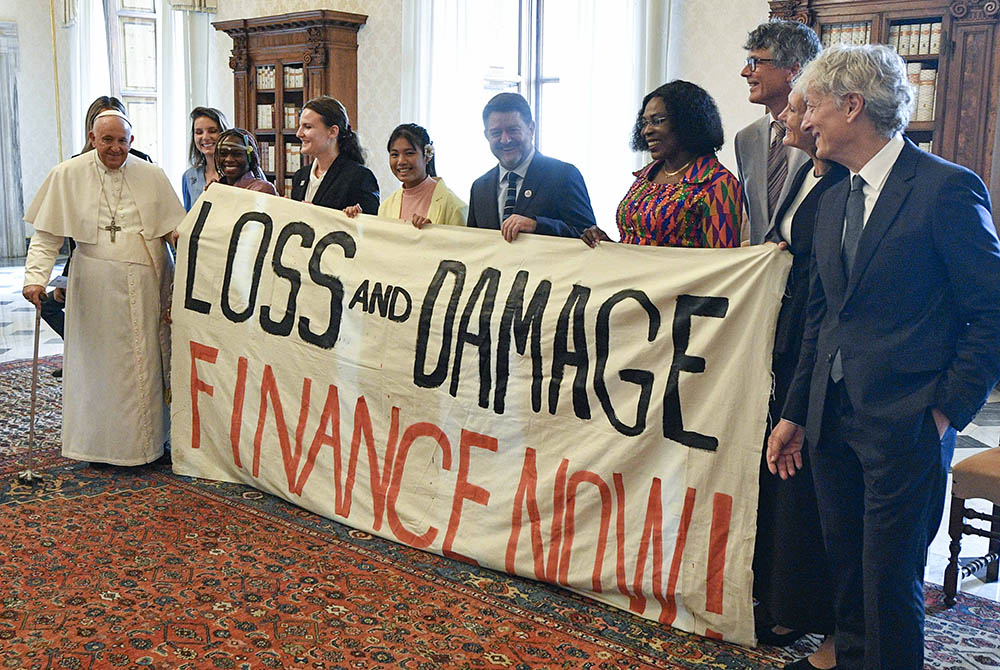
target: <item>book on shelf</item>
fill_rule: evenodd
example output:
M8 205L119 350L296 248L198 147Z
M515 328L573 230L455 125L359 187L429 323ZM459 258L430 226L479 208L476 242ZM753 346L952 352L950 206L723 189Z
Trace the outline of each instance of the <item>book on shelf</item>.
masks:
M258 156L258 161L262 170L266 172L270 171L268 165L266 158L267 156L267 148L270 142L262 141L258 141L257 144L259 153Z
M269 141L258 142L259 156L259 160L261 168L264 172L275 172L276 168L275 163L275 147L273 143Z
M907 62L907 75L908 81L911 87L912 98L911 102L910 113L911 121L916 121L917 106L920 82L920 72L922 67L920 62Z
M299 111L295 103L284 103L284 128L296 128L298 124L298 117Z
M916 100L916 110L913 120L918 122L923 121L934 121L934 104L936 95L937 68L931 67L925 67L919 70Z
M283 193L285 198L291 198L292 191L293 187L293 179L289 177L284 179L284 189Z
M919 45L918 50L918 55L926 55L930 54L931 23L921 23L919 30L919 37L918 41Z
M290 174L299 170L302 166L301 155L301 145L297 143L287 143L285 146L285 169L286 173Z
M897 53L902 56L906 56L909 55L909 42L911 34L911 24L898 24L897 41Z
M274 129L274 104L260 103L257 106L257 129Z
M917 143L918 148L925 151L929 153L933 153L933 141L928 141L922 142Z

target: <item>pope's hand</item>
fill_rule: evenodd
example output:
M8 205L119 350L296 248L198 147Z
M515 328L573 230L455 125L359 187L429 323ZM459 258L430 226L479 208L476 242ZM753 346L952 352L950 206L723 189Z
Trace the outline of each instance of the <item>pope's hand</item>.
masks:
M45 298L45 286L33 284L24 286L22 293L23 297L40 309L41 305Z

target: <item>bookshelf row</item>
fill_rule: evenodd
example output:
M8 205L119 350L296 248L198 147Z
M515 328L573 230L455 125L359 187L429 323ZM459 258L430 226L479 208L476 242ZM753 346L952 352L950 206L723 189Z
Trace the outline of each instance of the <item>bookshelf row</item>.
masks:
M276 65L259 65L255 67L256 79L256 83L258 90L263 90L274 89L276 86ZM282 65L284 88L304 88L304 75L303 66Z
M902 56L937 56L940 52L942 23L938 20L933 22L898 24L892 24L889 29L887 45L894 49Z
M262 130L274 130L276 127L276 104L265 102L264 103L258 102L257 106L257 121L256 125L258 132ZM302 108L294 102L285 102L283 106L282 123L281 128L292 130L298 129L298 118Z
M302 167L302 163L301 145L295 142L285 142L283 149L283 162L285 174L292 174ZM260 141L258 145L260 152L260 164L263 171L272 175L277 172L278 164L276 160L277 149L274 142L267 141Z
M890 25L886 44L902 56L937 56L940 52L942 25L940 20L929 20L924 22L904 23L894 23ZM822 30L821 41L824 47L842 43L854 45L868 44L871 40L871 21L866 22L836 23L823 25Z
M865 22L841 23L822 25L821 42L824 48L837 44L861 45L870 43L871 37L871 21Z

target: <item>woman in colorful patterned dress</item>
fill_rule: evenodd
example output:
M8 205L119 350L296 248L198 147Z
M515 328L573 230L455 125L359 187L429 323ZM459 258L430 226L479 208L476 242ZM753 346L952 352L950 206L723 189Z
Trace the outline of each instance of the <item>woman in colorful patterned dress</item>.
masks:
M636 179L617 209L617 223L622 243L659 246L726 248L738 246L741 221L742 190L738 179L719 162L715 155L724 142L721 119L715 102L704 89L687 81L675 80L656 89L645 96L633 130L632 148L637 151L649 151L654 161L634 174ZM591 247L610 239L599 226L592 226L580 237Z

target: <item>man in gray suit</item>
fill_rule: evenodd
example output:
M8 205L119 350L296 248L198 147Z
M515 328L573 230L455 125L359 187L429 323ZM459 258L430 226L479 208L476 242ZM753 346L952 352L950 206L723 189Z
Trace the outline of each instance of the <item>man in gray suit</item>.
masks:
M739 177L743 185L745 215L741 239L744 243L761 244L770 227L773 212L782 201L791 182L786 176L795 174L808 157L802 150L783 146L784 127L777 118L786 106L792 82L804 66L818 55L822 47L816 33L800 22L776 19L760 25L749 33L744 48L748 50L748 57L741 74L748 82L750 102L766 106L767 114L738 132L735 138L735 151Z

